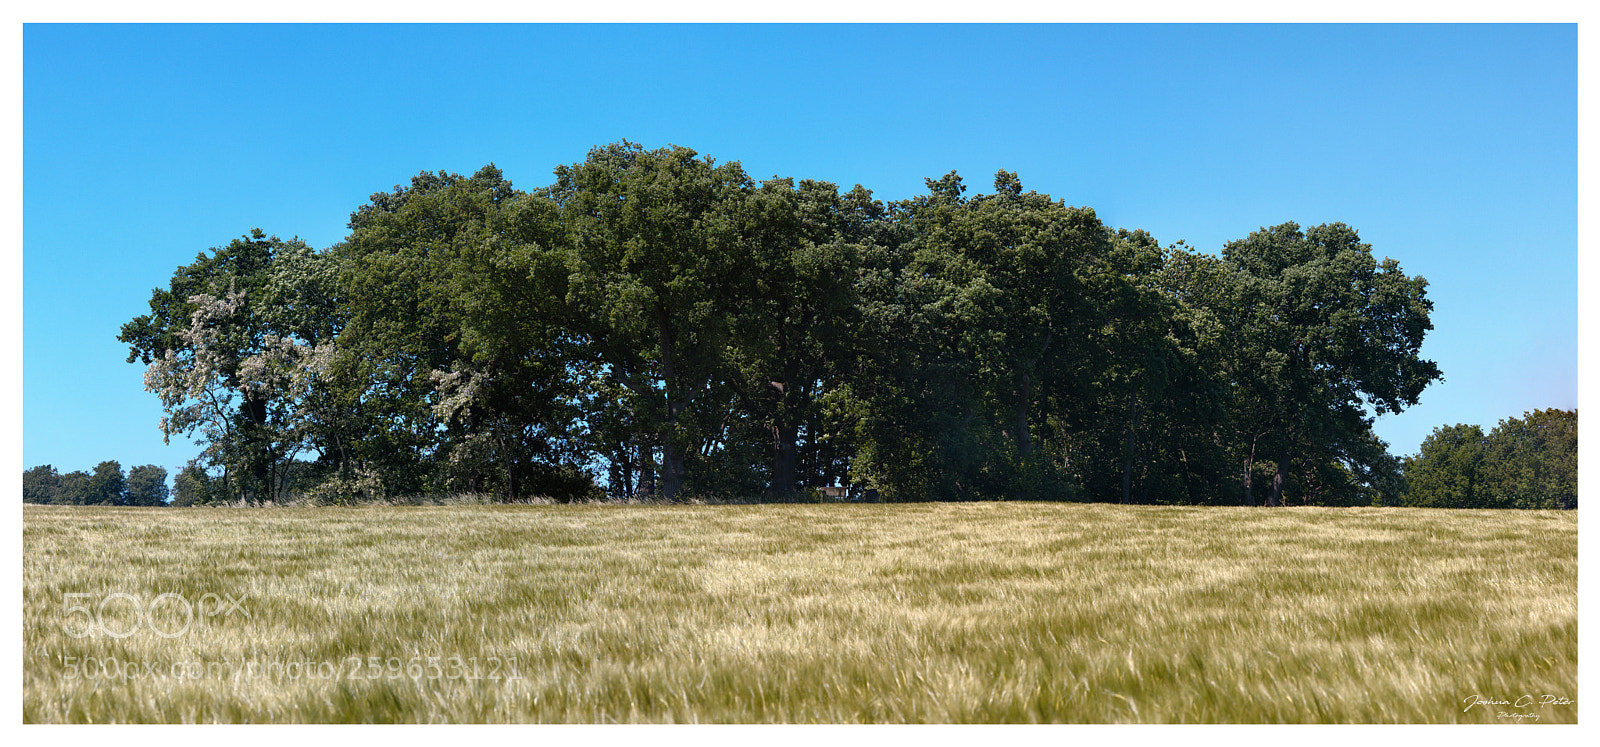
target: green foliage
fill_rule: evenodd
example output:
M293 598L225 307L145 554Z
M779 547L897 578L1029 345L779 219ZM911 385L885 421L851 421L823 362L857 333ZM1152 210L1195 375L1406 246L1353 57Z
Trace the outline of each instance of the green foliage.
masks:
M1543 409L1525 413L1523 419L1509 418L1504 420L1489 434L1483 473L1488 490L1497 497L1497 502L1508 507L1528 509L1576 509L1578 504L1578 419L1576 410Z
M126 505L124 496L125 476L119 463L115 461L105 461L98 464L88 480L87 490L83 502L87 505Z
M22 493L23 503L46 504L56 503L62 491L62 477L51 465L47 464L24 471Z
M140 506L165 506L168 496L166 469L152 465L134 467L125 475L117 461L103 461L90 473L79 471L60 476L51 465L42 465L23 472L23 495L25 503L69 505Z
M1478 425L1460 425L1438 428L1423 442L1419 454L1405 458L1405 505L1429 507L1476 508L1577 509L1577 411L1546 409L1525 413L1524 418L1507 418L1486 436Z
M413 494L426 491L497 492L512 500L531 494L572 499L590 494L593 482L574 478L581 457L575 427L580 382L572 374L576 355L562 322L567 268L553 202L516 191L491 164L469 178L443 173L418 175L409 187L378 194L351 217L352 235L334 251L340 260L347 321L338 340L337 377L330 385L330 410L345 418L348 434L341 443L340 491L359 482L387 494Z
M1263 228L1212 256L1101 223L1094 211L1025 189L1016 172L998 171L991 194L971 195L956 172L926 181L927 193L885 205L864 188L779 176L757 183L741 167L677 146L649 150L626 141L592 149L582 162L558 166L549 187L518 191L492 163L471 176L426 171L354 210L345 240L323 251L254 231L183 266L120 335L168 412L162 431L193 435L206 447L201 463L174 482L181 501L267 501L306 491L333 503L443 493L578 500L597 495L783 500L817 485L857 483L891 500L1045 499L1187 504L1266 503L1391 504L1399 499L1399 466L1371 434L1372 415L1408 408L1439 371L1418 355L1430 311L1423 282L1382 261L1344 224Z
M739 475L766 485L720 487L750 494L765 489L774 497L784 497L807 485L831 484L848 470L844 443L824 435L838 432L843 425L823 407L824 395L843 383L850 370L859 322L855 283L867 226L882 209L860 186L843 196L832 183L775 178L762 183L745 201L740 217L750 252L746 255L753 288L733 314L730 338L725 349L726 383L734 398L729 408L735 417L744 445L727 449L731 461L744 465L707 465L714 475Z
M200 465L190 463L173 479L172 501L171 505L177 507L185 507L208 504L214 501L225 500L225 496L213 494L213 481Z
M1109 251L1109 235L1090 209L1069 207L1034 192L1023 193L1015 175L1003 172L996 178L999 194L968 199L958 174L927 181L930 194L888 206L890 226L865 253L858 287L865 343L849 389L858 400L856 469L891 500L1060 497L1075 492L1062 483L1073 464L1073 448L1041 425L1052 413L1076 421L1090 375L1083 363L1094 354L1107 322L1106 300L1126 281L1099 269Z
M1408 506L1474 508L1493 507L1483 482L1482 469L1488 440L1478 425L1439 426L1424 440L1417 455L1405 458L1405 475L1407 487L1404 500Z
M80 470L61 475L61 489L57 496L55 503L59 505L85 505L95 502L91 487L91 477L89 473Z
M254 228L248 235L199 255L194 263L178 268L168 289L154 289L149 313L124 324L118 339L130 346L128 360L146 363L145 388L158 395L167 414L161 421L162 434L198 436L207 464L223 471L219 488L231 497L257 502L278 498L283 488L283 467L315 437L315 402L307 402L309 384L322 366L315 344L326 339L337 325L338 315L328 296L327 271L317 269L311 250L297 239L285 241Z
M684 488L694 455L717 437L710 426L726 408L723 356L738 314L754 294L750 243L742 233L742 210L754 185L736 161L720 165L681 146L648 151L628 142L593 149L583 163L559 166L549 196L560 207L569 252L567 299L575 332L590 344L590 359L637 398L644 426L654 434L654 446L661 450L662 495L670 500Z
M137 506L165 506L170 496L167 481L168 474L164 468L153 465L145 465L131 468L126 479L124 496L122 505Z
M1353 229L1337 222L1303 230L1295 223L1260 230L1225 246L1220 262L1189 260L1177 288L1192 303L1205 307L1220 323L1219 368L1228 380L1235 463L1243 463L1243 503L1254 503L1253 482L1258 457L1274 462L1266 505L1284 505L1286 493L1297 493L1307 503L1330 463L1373 451L1349 448L1367 438L1374 413L1398 412L1414 404L1423 389L1441 376L1435 364L1418 356L1423 337L1431 327L1425 279L1406 276L1392 258L1379 263Z

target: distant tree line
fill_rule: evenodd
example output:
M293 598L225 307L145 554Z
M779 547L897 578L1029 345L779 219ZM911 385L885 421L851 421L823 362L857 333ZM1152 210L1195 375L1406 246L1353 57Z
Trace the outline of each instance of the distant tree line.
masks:
M492 164L471 176L425 172L356 208L344 241L322 250L255 230L184 265L119 334L165 408L162 433L190 435L205 449L179 477L179 489L213 500L260 502L303 492L331 500L451 492L566 499L633 496L792 499L811 486L849 482L876 489L885 501L1027 499L1191 504L1366 505L1401 502L1403 468L1371 430L1373 416L1411 406L1440 371L1418 355L1432 310L1423 278L1409 276L1342 224L1266 227L1209 254L1101 223L1093 210L1024 189L1015 173L999 171L992 194L972 196L956 173L927 181L927 193L886 204L862 187L777 177L757 183L740 168L677 146L654 150L621 143L593 149L583 162L556 167L552 185L519 191Z
M1399 504L1413 507L1466 508L1577 509L1577 410L1544 409L1525 413L1523 418L1507 418L1486 436L1479 425L1440 426L1424 441L1418 454L1404 458ZM48 463L23 472L23 499L25 503L72 505L168 506L167 470L153 465L134 467L124 478L119 463L107 460L90 473L79 471L61 475ZM225 494L211 494L218 483L193 464L178 475L170 506L188 506L228 500ZM299 463L302 475L293 485L302 490L313 487L316 472L311 465Z
M1543 409L1525 413L1523 418L1505 418L1486 436L1480 426L1462 424L1438 427L1423 443L1418 454L1404 459L1405 483L1404 504L1412 506L1466 508L1576 509L1578 502L1578 419L1576 410Z
M167 469L152 465L134 467L125 474L117 461L103 461L92 472L76 471L62 475L49 463L23 472L23 499L25 503L69 505L153 506L167 505L169 497Z

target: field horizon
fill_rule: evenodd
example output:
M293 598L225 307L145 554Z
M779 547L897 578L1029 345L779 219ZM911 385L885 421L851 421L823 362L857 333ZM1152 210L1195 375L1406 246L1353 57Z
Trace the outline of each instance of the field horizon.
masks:
M1219 508L1037 503L588 505L264 508L253 510L25 506L23 513L23 722L1106 723L1574 723L1577 719L1577 511L1374 508Z

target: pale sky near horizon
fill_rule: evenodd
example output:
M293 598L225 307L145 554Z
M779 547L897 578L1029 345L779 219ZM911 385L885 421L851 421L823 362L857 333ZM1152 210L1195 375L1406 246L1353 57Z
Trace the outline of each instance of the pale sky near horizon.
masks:
M1265 225L1343 221L1355 227L1377 254L1430 281L1434 328L1422 351L1445 373L1415 407L1375 426L1394 454L1411 454L1436 425L1494 423L1536 408L1578 406L1578 27L1570 25L1151 26L1013 25L865 26L390 26L28 25L22 29L22 463L85 471L105 459L179 469L198 449L180 441L162 446L159 404L116 336L179 265L256 227L323 248L342 239L351 210L423 170L470 172L492 161L521 189L547 185L555 165L582 160L589 148L625 138L652 147L673 143L741 164L757 179L778 175L863 185L886 201L921 194L924 180L956 169L973 192L988 192L996 169L1017 171L1025 187L1095 209L1103 221L1211 252Z

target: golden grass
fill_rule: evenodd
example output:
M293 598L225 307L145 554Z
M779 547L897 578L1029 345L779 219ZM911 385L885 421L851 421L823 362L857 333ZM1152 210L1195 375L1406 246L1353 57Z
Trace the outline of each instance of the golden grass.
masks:
M24 721L34 722L1181 722L1576 722L1577 523L1575 512L1456 511L1412 509L1246 509L987 503L892 505L402 507L233 510L28 507L24 509ZM98 609L106 630L78 639ZM1470 705L1474 696L1508 704ZM154 613L136 619L134 601ZM184 609L200 612L184 630Z

